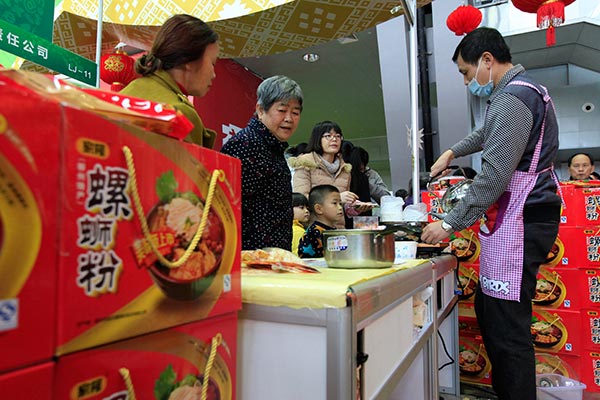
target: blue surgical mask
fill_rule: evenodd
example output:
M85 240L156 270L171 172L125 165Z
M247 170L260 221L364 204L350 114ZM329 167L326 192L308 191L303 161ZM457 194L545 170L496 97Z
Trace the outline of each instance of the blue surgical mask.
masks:
M478 82L476 78L481 64L482 59L480 58L477 69L475 75L469 83L468 87L471 93L476 96L482 97L486 97L490 96L493 90L492 71L490 67L490 75L488 83L482 85Z

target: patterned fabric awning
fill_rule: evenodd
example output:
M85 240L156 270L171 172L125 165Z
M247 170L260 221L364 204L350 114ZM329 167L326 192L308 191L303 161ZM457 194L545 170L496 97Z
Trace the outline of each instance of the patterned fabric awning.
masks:
M110 51L120 42L142 50L148 50L161 23L173 14L182 13L194 15L207 22L219 33L221 44L221 58L248 57L279 53L308 47L360 32L401 14L392 15L390 10L399 5L400 1L364 0L217 0L198 1L173 0L104 0L104 11L102 41L103 53ZM55 19L53 43L95 61L96 51L96 32L98 5L97 0L63 0L61 14ZM45 69L25 61L20 68L41 71ZM417 0L418 7L428 4L433 0Z

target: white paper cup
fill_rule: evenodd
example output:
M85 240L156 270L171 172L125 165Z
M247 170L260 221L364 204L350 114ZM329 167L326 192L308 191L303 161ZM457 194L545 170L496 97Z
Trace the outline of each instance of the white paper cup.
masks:
M397 264L401 263L407 260L411 260L416 258L417 248L417 241L395 241L395 259L394 263Z

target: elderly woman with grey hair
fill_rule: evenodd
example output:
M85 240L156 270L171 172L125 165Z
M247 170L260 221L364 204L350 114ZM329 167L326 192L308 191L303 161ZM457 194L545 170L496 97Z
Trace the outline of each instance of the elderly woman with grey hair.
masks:
M242 250L252 250L267 247L275 247L291 250L293 214L291 176L283 151L289 146L287 142L294 133L298 126L303 103L303 95L300 87L296 82L285 76L274 76L262 81L257 90L256 110L246 127L225 143L220 152L240 159L242 163Z

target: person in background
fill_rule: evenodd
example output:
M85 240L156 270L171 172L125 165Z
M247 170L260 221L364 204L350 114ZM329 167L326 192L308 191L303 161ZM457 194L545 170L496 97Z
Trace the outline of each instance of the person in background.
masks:
M308 225L310 215L308 199L302 193L293 192L292 195L293 217L293 224L292 228L293 232L292 247L292 251L294 254L298 254L298 245L300 240L304 234Z
M316 124L313 128L305 153L288 159L289 166L294 170L293 181L293 191L308 195L313 187L323 184L329 184L338 188L343 204L349 206L358 199L358 195L350 191L351 171L351 165L345 162L341 154L343 139L342 131L337 123L330 121L324 121ZM335 225L340 228L345 227L344 217Z
M371 197L377 204L381 204L381 197L383 196L390 195L391 193L378 172L368 166L369 160L369 153L363 148L359 146L360 155L362 162L364 166L364 174L367 176L369 184L369 190Z
M371 201L371 197L369 180L365 172L365 167L363 161L363 148L352 146L350 149L346 148L342 150L344 161L352 166L351 171L350 191L358 196L358 200L352 204L345 204L345 226L348 230L353 228L353 222L352 217L357 216L372 216L372 204L367 206Z
M297 129L303 105L303 96L300 86L290 78L283 76L274 76L264 80L258 87L256 109L247 126L226 142L220 152L241 159L242 207L242 250L252 250L267 247L276 247L291 251L293 214L292 201L291 174L283 153L288 146L287 142Z
M498 30L482 27L470 32L461 40L452 57L472 95L489 97L483 125L441 155L431 168L431 177L444 172L454 158L482 151L481 171L475 177L466 194L442 220L430 223L424 229L420 239L427 243L437 243L449 237L453 231L459 231L473 225L495 203L498 207L498 216L493 223L481 225L480 277L475 298L475 312L482 336L493 370L492 385L500 400L536 400L535 358L531 332L532 298L535 292L537 272L555 241L558 231L561 200L557 193L557 179L552 167L558 151L558 125L552 101L545 88L532 80L521 65L513 65L510 50Z
M599 178L598 174L593 170L595 169L594 162L592 156L586 153L574 153L568 160L568 168L570 176L570 180L585 180L590 179L594 180Z
M308 143L304 142L302 142L294 146L291 146L287 148L284 154L287 162L291 156L292 157L297 157L302 154L306 153L306 149L308 145ZM293 181L294 172L295 172L294 168L288 163L291 172L292 180Z
M422 193L428 191L428 182L430 181L430 177L429 173L425 172L421 172L419 175L419 188L420 192L416 203L420 203L422 200ZM413 188L412 182L414 181L410 177L409 182L408 194L405 199L405 206L414 204L412 192Z
M337 222L343 218L343 207L340 193L336 186L325 184L313 187L310 191L308 200L310 210L313 215L314 222L309 227L304 234L301 239L298 246L298 255L302 258L314 258L323 257L324 253L323 244L323 231L334 229Z
M401 188L397 190L396 189L395 195L394 193L395 197L401 197L405 201L408 196L408 190L404 189L405 188Z
M291 146L287 148L285 152L286 158L293 157L297 157L307 152L306 150L309 144L305 142L301 142L294 146Z
M146 54L140 57L135 63L135 71L142 76L129 83L119 94L136 97L170 105L179 111L192 123L194 127L184 140L193 143L209 148L213 147L216 137L216 132L205 127L199 115L187 96L193 96L202 97L208 92L213 80L216 76L214 69L219 52L218 35L206 23L195 17L183 14L177 14L169 18L160 28L154 40L151 50Z

